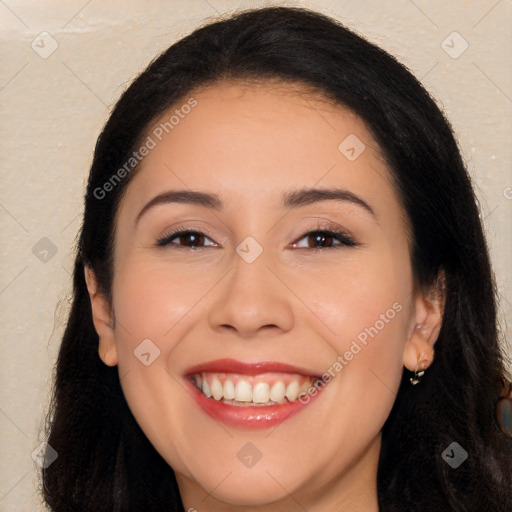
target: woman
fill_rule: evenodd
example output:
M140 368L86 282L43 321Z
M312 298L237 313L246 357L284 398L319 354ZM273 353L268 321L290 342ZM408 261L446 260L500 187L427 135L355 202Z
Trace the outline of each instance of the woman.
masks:
M121 97L98 140L85 197L85 209L74 272L74 300L59 356L47 441L59 455L43 472L43 496L52 510L131 511L226 510L511 511L512 446L504 420L509 402L495 409L507 373L496 330L495 295L488 254L471 185L448 122L418 81L394 58L327 17L304 9L278 7L249 11L203 27L173 45L144 71Z

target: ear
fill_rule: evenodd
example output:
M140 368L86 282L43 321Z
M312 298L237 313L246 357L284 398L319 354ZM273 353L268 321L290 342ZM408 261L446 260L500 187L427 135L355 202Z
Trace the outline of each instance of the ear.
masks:
M114 332L113 312L106 297L99 291L96 277L93 270L89 266L84 266L85 279L91 303L93 324L99 337L99 343L98 352L100 357L105 364L109 366L114 366L118 364L118 355Z
M440 333L444 311L445 299L445 277L443 272L441 271L438 276L436 283L427 290L416 290L414 293L414 322L410 329L410 333L404 348L403 361L405 367L411 371L419 371L428 368L433 361L434 357L434 345Z

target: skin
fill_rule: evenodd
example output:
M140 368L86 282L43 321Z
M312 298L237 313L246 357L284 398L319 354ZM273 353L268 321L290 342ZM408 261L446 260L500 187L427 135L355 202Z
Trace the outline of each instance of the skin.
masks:
M442 316L442 304L417 288L412 275L407 221L378 147L359 117L302 86L267 82L254 85L224 81L191 94L199 103L145 157L118 209L114 255L113 300L111 306L99 292L93 270L85 268L95 327L100 337L99 355L106 365L118 365L122 388L133 414L152 444L174 469L185 510L210 511L378 511L376 474L381 443L380 431L393 406L404 366L413 371L431 365ZM259 431L224 425L206 415L183 386L185 372L190 366L220 358L282 362L303 367L318 375L323 374L366 328L373 325L395 304L401 309L331 380L316 401L277 426ZM368 202L376 216L353 202L328 200L293 208L282 206L282 193L306 187L346 189ZM159 204L147 210L135 224L136 215L150 199L166 191L186 189L217 194L225 206L220 212L193 204ZM357 242L357 246L314 247L314 237L306 235L324 227L326 222L336 223ZM194 250L186 245L154 245L173 226L204 232L206 246ZM249 235L264 249L253 263L245 263L235 249ZM365 150L352 162L337 147L351 133L365 143ZM143 339L151 339L161 354L147 367L133 353ZM238 451L250 441L263 457L250 469L237 458ZM161 119L168 119L175 107Z

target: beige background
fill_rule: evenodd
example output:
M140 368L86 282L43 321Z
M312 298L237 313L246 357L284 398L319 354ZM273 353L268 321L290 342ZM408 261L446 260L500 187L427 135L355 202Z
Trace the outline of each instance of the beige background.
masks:
M0 0L0 168L1 172L0 219L1 234L0 301L2 347L0 393L0 452L2 456L0 479L0 512L43 511L36 493L37 480L36 463L30 455L42 440L38 430L47 404L51 376L68 307L75 236L79 228L83 194L95 141L112 105L131 80L159 52L206 20L235 9L267 5L272 2L230 2L221 0L129 1L72 1ZM512 313L511 229L512 207L511 139L512 81L512 3L508 0L497 1L409 0L379 1L320 0L289 2L329 13L397 56L420 78L448 115L457 134L479 196L501 297L501 315L505 335L505 318Z

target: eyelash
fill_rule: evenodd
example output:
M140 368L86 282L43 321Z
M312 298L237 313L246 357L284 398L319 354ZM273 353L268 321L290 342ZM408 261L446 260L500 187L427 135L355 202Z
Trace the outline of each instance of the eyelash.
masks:
M315 251L329 249L339 249L345 247L356 247L358 244L347 234L338 230L334 227L329 227L326 229L316 229L305 233L297 240L299 241L309 236L316 235L322 235L325 237L330 237L341 243L328 247L314 247L298 248L301 249L306 249ZM193 235L206 238L211 240L210 238L200 231L192 229L178 229L166 234L156 241L156 246L160 247L173 246L180 250L194 250L207 247L189 247L172 243L172 240L182 236ZM215 247L215 245L207 246L208 247Z

